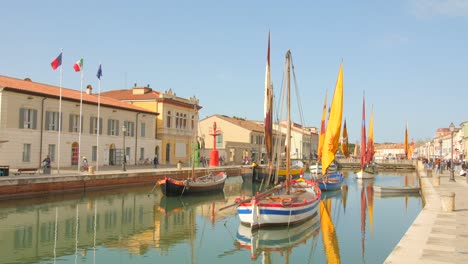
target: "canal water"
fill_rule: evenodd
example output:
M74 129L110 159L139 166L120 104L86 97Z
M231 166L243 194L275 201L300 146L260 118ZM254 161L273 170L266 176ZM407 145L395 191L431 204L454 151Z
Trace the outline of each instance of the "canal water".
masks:
M218 263L337 263L382 263L394 248L424 206L420 195L383 196L373 192L373 185L403 186L419 184L415 173L381 173L372 180L357 180L353 172L344 172L346 177L343 190L324 194L319 214L309 222L290 228L261 230L252 234L249 229L241 226L234 206L218 210L232 204L237 196L250 197L258 186L242 182L242 177L230 177L225 186L224 193L197 197L170 198L163 196L159 189L152 190L153 186L132 187L71 194L61 194L38 198L0 201L0 263Z

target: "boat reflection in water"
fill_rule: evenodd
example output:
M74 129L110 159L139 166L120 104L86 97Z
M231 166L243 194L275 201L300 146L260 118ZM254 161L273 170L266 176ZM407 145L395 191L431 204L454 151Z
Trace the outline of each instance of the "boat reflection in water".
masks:
M294 247L305 243L310 239L314 239L312 245L316 245L316 238L318 237L320 226L319 224L320 220L318 213L314 213L316 214L309 220L301 224L288 227L275 227L253 230L249 227L240 224L236 236L236 247L250 250L252 260L257 260L258 256L262 256L262 263L272 263L272 258L271 254L274 252L279 252L280 256L284 256L287 259L291 253Z

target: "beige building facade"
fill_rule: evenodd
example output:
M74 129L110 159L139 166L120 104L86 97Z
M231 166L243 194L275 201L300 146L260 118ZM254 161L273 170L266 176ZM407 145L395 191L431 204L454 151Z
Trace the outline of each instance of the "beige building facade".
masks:
M157 137L161 142L161 148L157 149L155 153L159 160L160 164L175 164L180 161L184 163L189 163L193 150L193 145L197 137L198 112L201 108L199 101L196 97L186 98L179 97L170 89L163 92L156 91L148 86L143 87L135 85L132 89L116 90L103 93L103 95L143 108L160 113L155 119L156 124L154 128Z
M40 168L43 159L49 154L51 161L52 169L77 166L79 158L85 156L90 164L96 166L118 165L123 163L125 150L128 165L144 163L149 163L154 156L155 149L160 148L161 142L157 140L154 129L157 113L146 109L101 96L92 93L92 87L88 86L87 92L82 92L75 90L33 82L28 79L22 80L8 77L0 76L0 143L0 165L7 165L11 168ZM60 109L62 113L61 123L59 119ZM81 112L81 133L79 133L80 121ZM123 125L126 129L125 137L123 131Z

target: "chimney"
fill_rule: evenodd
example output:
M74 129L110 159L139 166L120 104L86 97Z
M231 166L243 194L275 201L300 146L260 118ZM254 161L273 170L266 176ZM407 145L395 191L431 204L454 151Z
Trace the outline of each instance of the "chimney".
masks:
M92 86L91 85L87 85L86 89L86 93L89 95L93 94L92 93Z

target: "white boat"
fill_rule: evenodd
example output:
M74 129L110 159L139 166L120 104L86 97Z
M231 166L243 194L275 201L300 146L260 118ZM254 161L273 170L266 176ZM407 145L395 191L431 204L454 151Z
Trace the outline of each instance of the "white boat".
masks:
M267 191L258 194L249 199L245 199L237 198L236 203L238 206L237 211L241 224L254 229L273 226L290 226L306 222L315 216L318 210L318 206L321 196L321 191L316 182L306 180L301 178L296 181L291 181L291 151L286 151L286 178L285 182ZM284 91L286 108L287 112L286 149L290 149L291 145L291 123L290 102L291 80L290 75L294 68L292 64L291 52L288 50L286 54ZM267 69L269 69L269 59L267 60Z
M373 187L375 192L378 193L396 194L415 193L419 193L420 191L420 187L416 186L382 186L374 185Z
M356 172L355 171L356 177L356 178L361 179L371 179L375 177L375 173L368 171L364 169L362 169L360 170Z
M317 163L309 166L309 170L311 174L320 175L322 174L322 168L321 164ZM334 161L329 167L327 171L329 173L334 173L338 171L338 167L336 163Z

